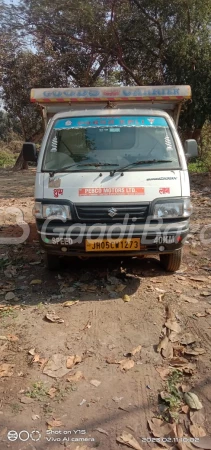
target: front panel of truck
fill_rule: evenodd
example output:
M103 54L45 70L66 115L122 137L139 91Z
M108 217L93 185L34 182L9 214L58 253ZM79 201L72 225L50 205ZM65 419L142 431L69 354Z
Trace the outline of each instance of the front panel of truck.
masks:
M36 187L36 216L38 231L43 246L53 253L65 253L71 255L115 255L124 253L131 254L168 252L180 248L187 234L190 213L189 186L186 164L182 147L173 122L165 112L126 110L118 110L81 112L56 116L52 122L44 141L39 160Z

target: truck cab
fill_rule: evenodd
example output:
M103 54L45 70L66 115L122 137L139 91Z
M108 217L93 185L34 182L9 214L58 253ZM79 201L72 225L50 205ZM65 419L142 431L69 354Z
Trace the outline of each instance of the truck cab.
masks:
M180 112L183 102L191 98L191 90L189 86L179 86L139 87L114 88L65 88L34 89L31 94L31 101L41 105L46 128L38 158L34 143L24 143L23 148L24 159L28 161L37 161L37 170L35 188L35 204L34 211L40 243L46 252L47 266L51 269L58 268L62 256L73 256L81 258L122 256L159 255L161 263L167 271L173 272L179 269L182 259L182 248L189 230L189 223L192 210L187 162L188 158L197 156L197 143L193 140L187 140L184 149L177 131Z

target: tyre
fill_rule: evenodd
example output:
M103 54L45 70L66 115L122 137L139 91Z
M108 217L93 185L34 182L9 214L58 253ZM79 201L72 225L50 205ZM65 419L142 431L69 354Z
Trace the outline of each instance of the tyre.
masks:
M169 254L160 254L160 260L161 264L166 271L169 272L174 272L178 270L179 270L182 260L182 249L181 249Z
M46 253L45 262L46 262L46 266L48 270L58 270L60 267L60 260L59 256L48 253Z

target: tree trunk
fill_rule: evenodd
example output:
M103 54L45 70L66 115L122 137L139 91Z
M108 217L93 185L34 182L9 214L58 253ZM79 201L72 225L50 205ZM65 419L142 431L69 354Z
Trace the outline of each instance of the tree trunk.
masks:
M23 159L23 155L22 150L18 157L13 168L14 171L25 170L29 169L28 168L28 162Z

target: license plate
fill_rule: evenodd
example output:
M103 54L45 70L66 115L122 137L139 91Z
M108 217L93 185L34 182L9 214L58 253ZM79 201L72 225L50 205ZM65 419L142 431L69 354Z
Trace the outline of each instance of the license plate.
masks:
M140 250L140 238L133 238L131 239L105 239L101 240L93 239L87 239L85 244L85 248L87 252L104 252L109 251L107 252L116 251L136 251Z

